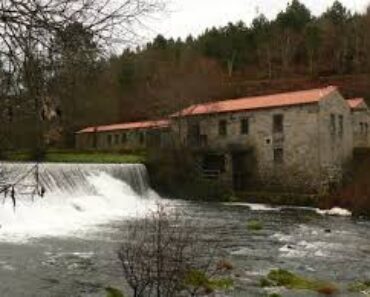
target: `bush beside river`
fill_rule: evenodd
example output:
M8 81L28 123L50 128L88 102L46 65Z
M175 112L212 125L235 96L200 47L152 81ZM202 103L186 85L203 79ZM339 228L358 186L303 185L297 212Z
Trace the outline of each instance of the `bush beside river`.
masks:
M202 178L196 167L194 157L190 152L181 150L165 150L159 151L153 151L148 154L146 163L149 173L151 185L155 190L163 196L166 197L182 199L190 199L206 201L228 201L232 195L231 190L225 185L220 182Z
M370 217L370 172L369 174L370 166L370 149L357 149L354 153L354 159L349 169L348 174L345 179L342 186L321 200L320 205L323 208L340 207L348 209L352 211L354 215Z

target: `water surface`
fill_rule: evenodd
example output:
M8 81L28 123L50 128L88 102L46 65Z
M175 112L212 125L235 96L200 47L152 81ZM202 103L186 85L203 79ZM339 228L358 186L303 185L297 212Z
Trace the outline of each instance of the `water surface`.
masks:
M26 200L21 203L14 213L10 201L5 201L0 210L0 297L85 297L105 296L104 287L109 286L125 288L120 266L116 255L127 220L138 219L148 210L153 207L158 199L148 188L144 194L130 187L130 181L116 176L109 170L98 169L82 174L84 183L88 185L89 192L80 191L79 195L72 195L55 189L64 185L56 185L44 199L30 203ZM365 296L349 293L345 288L353 281L370 279L370 222L344 217L331 217L318 214L314 209L274 208L256 205L191 203L182 201L165 201L171 206L187 212L189 218L201 225L204 236L216 239L226 256L234 265L233 277L236 285L234 290L227 292L227 296L265 296L267 291L259 287L259 279L275 268L283 268L308 277L330 281L341 287L341 296ZM277 290L284 296L317 296L317 292ZM136 177L143 180L134 182L142 186L147 183L145 172L140 173L143 168L120 169L124 171L135 170ZM265 225L261 231L249 231L247 225L250 220L259 220ZM53 184L54 175L58 176L59 184L62 183L59 173L49 175L49 185Z

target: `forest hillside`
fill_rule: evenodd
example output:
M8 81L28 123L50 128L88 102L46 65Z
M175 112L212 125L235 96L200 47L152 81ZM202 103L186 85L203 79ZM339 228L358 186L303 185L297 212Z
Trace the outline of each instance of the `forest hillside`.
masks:
M120 54L102 58L97 54L99 50L88 30L77 24L69 27L55 38L55 47L58 52L58 69L48 81L49 94L56 106L58 120L50 127L48 143L52 146L73 147L73 133L84 126L162 117L192 103L303 89L328 85L338 85L346 97L364 97L370 100L370 10L362 13L353 13L337 1L320 16L314 16L308 8L298 0L293 0L273 20L269 20L263 15L258 15L248 26L243 20L216 28L209 28L199 36L189 36L184 40L167 39L160 34L144 46L126 49ZM7 147L27 147L33 137L24 137L25 133L32 136L32 119L20 114L8 124ZM11 110L11 116L18 111Z

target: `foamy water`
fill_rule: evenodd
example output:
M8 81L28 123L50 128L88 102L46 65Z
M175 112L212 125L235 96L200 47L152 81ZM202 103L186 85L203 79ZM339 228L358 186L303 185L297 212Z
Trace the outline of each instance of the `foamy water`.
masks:
M47 192L44 198L36 197L34 201L29 197L23 197L17 201L17 205L14 210L11 199L3 199L3 205L0 205L0 241L23 242L36 237L53 236L83 236L85 233L93 231L96 226L112 221L123 218L138 218L156 204L157 196L148 187L145 192L140 194L136 191L126 182L113 176L107 172L94 170L91 174L85 174L83 181L84 187L90 189L85 192L80 189L76 191L77 195L72 195L58 188Z

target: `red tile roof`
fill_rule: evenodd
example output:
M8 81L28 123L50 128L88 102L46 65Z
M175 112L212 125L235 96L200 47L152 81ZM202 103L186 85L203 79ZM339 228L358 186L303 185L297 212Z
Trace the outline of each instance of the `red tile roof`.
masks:
M128 130L149 129L154 129L165 128L169 127L169 121L167 120L157 120L155 121L134 122L126 123L122 123L107 125L91 127L85 128L75 133L80 134L85 133L104 132L122 130Z
M250 97L209 103L193 105L173 115L173 117L182 116L187 116L207 114L218 113L242 111L243 110L251 110L271 108L307 104L316 103L328 95L337 90L337 87L331 86L325 88L294 92L277 94L264 96Z
M362 98L354 98L352 99L348 99L347 101L351 109L355 109L360 108L362 107L360 106L364 104L366 107L366 103L364 99Z

